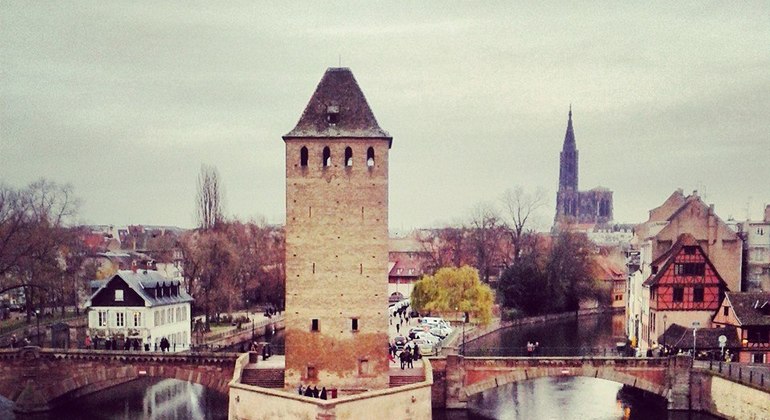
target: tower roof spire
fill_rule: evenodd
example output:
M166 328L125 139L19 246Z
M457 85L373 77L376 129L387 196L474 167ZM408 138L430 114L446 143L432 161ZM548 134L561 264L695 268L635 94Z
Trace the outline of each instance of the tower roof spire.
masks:
M349 68L340 67L327 69L305 109L297 124L284 138L303 137L341 137L364 138L390 138L389 134L379 126L370 107L353 74Z
M572 108L571 103L569 107L568 119L568 123L565 135L563 150L572 150L576 149L575 139L574 134L572 120Z

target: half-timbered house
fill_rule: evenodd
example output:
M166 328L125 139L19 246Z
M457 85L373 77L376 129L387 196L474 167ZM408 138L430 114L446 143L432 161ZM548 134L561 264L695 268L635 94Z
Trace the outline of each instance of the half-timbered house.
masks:
M696 239L691 234L681 234L674 245L665 253L651 263L652 274L643 284L643 295L649 299L649 315L645 323L647 328L641 331L641 339L646 341L647 348L656 346L658 337L664 332L667 327L676 324L687 327L695 325L704 328L710 326L712 316L718 308L727 286Z
M713 322L715 326L735 329L740 341L740 350L738 356L738 361L746 363L770 363L770 292L749 292L737 293L727 292L718 311L714 316Z

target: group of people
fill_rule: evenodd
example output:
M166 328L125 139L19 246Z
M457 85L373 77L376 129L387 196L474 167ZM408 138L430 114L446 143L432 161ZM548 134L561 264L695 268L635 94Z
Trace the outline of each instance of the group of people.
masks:
M308 397L319 398L325 400L327 399L327 390L323 386L320 392L315 384L312 388L308 385L305 389L301 383L298 388L298 394L304 396Z
M268 360L272 355L272 349L270 343L265 343L265 344L262 348L261 353L263 361L264 360ZM258 352L259 350L259 346L257 342L258 341L252 341L250 348L251 353L252 352Z
M271 307L269 307L265 309L264 314L265 317L270 318L274 315L280 315L281 312L280 309L278 309Z
M22 347L30 345L30 340L26 337L22 340L21 345L18 341L15 334L13 334L10 340L10 348Z
M402 325L408 325L409 319L410 319L409 314L407 311L409 305L402 307L395 311L389 318L390 325L393 325L394 319L395 317L396 327L396 332L399 333Z
M103 340L101 346L92 339L90 335L86 335L83 343L84 349L97 349L102 348L106 350L117 350L121 349L127 351L131 350L138 351L143 347L138 339L124 339L122 345L119 344L119 340L116 338L112 338L108 337ZM144 348L145 352L149 350L149 345L145 344ZM163 343L161 340L161 349L163 349ZM98 337L96 340L99 341Z
M413 361L421 358L419 347L410 341L404 347L400 352L394 342L389 344L389 358L391 362L395 362L395 357L398 357L400 362L400 366L402 370L406 368L413 368Z

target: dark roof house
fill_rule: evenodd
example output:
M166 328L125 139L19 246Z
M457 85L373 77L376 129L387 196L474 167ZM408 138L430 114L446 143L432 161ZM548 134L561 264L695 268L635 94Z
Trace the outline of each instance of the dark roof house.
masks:
M164 277L156 271L146 270L131 271L131 270L120 271L107 281L94 293L86 304L86 307L99 306L136 306L153 307L190 302L194 299L186 292L180 282Z

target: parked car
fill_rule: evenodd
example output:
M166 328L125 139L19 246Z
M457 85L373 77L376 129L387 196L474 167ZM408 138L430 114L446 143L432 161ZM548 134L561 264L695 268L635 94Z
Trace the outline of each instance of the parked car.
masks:
M435 355L437 351L437 346L430 342L426 340L420 339L416 339L412 341L419 349L421 355Z
M438 326L430 328L429 332L435 336L440 338L443 339L447 337L452 331L452 329L444 326Z
M422 333L429 332L429 328L425 326L418 326L410 328L410 329L407 334L407 338L414 339L418 333Z
M406 337L399 335L394 338L394 343L396 347L398 350L402 350L408 341Z
M437 337L428 332L419 332L415 334L415 339L419 339L427 341L435 345L439 343L440 339Z

